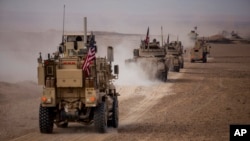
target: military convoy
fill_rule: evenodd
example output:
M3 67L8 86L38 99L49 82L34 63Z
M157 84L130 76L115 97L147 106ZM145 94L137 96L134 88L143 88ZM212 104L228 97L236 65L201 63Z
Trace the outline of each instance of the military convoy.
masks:
M119 123L119 115L118 96L121 95L117 92L113 82L113 80L118 78L119 70L119 66L115 64L112 70L112 63L114 60L113 51L113 47L109 46L107 49L107 57L96 57L97 48L94 34L87 33L87 19L84 17L84 33L63 34L62 38L62 42L58 48L58 51L52 55L48 54L48 58L43 61L41 53L38 59L38 84L43 86L43 90L39 112L39 127L41 133L52 133L53 131L54 124L60 128L64 128L68 127L69 122L77 122L85 125L89 125L93 123L96 130L101 133L106 132L108 127L117 128ZM183 48L181 41L173 41L169 43L169 36L168 41L165 45L160 46L160 43L155 38L151 43L149 39L149 28L148 30L146 39L141 41L140 47L133 50L133 58L124 61L128 65L134 63L141 67L148 75L151 80L156 78L166 82L168 78L168 70L178 72L184 67ZM203 62L207 62L207 55L210 51L210 45L203 40L196 40L195 47L191 49L191 62L202 60Z
M106 132L107 127L112 127L117 128L119 121L118 96L119 96L113 83L113 80L118 78L119 68L116 64L112 70L113 54L113 49L110 45L107 50L107 57L95 57L95 53L97 50L94 34L87 34L86 19L85 17L85 32L78 34L63 34L63 41L54 56L48 54L48 58L44 60L42 59L41 52L38 61L38 84L43 86L43 93L41 99L39 114L39 125L41 133L52 133L54 124L58 127L64 128L67 127L69 122L77 122L86 125L94 123L94 126L97 131L102 133Z
M154 38L152 42L149 42L149 28L146 37L146 39L141 41L141 43L140 48L136 49L134 49L133 54L134 58L125 60L126 65L127 64L134 63L141 67L144 71L148 75L150 79L152 79L156 78L161 80L166 83L168 76L168 72L171 71L175 72L179 72L181 68L184 68L183 47L182 42L177 40L178 41L173 41L169 44L169 35L168 37L168 41L164 45L160 46L160 42L155 39ZM162 43L163 41L163 34L162 36Z
M155 39L154 38L152 42L149 41L148 32L147 35L146 40L142 40L139 48L133 50L133 57L134 58L125 60L125 62L129 68L129 66L130 63L134 63L142 68L144 72L148 75L149 79L158 79L164 82L166 82L168 77L169 66L169 62L166 57L166 51L164 47L161 47L159 41L158 41Z

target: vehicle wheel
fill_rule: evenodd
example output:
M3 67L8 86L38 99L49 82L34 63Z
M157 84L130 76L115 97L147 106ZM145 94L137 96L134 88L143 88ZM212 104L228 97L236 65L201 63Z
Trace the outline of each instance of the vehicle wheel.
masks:
M207 55L204 53L202 61L204 62L202 63L206 63L207 61Z
M176 72L180 72L180 66L178 66L176 70Z
M94 117L94 125L96 130L101 133L105 133L107 129L107 109L106 104L107 103L103 102L101 103L95 108Z
M203 59L203 63L206 63L207 62L207 58L205 56Z
M175 66L174 69L175 72L179 72L180 70L180 66Z
M48 107L42 107L42 105L40 105L39 116L39 122L40 132L43 133L52 133L53 131L53 109Z
M181 68L184 68L184 63L181 63Z
M119 124L119 114L118 99L116 95L113 100L115 100L113 102L112 117L112 126L115 128L117 128Z
M167 73L166 72L162 72L161 76L161 80L164 82L168 81L167 80Z

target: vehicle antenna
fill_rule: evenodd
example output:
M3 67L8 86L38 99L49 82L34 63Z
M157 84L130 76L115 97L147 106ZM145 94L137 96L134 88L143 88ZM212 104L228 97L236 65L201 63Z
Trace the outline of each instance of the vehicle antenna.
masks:
M162 48L163 46L163 27L161 25L161 38Z
M62 43L64 43L64 29L65 17L65 6L64 4L63 15L63 28L62 39Z

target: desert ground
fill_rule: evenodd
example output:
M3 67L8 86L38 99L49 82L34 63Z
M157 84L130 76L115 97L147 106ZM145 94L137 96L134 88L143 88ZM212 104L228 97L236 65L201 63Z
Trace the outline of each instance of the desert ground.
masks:
M185 61L184 68L178 73L170 72L167 83L159 82L155 82L147 84L117 84L118 91L121 95L119 98L119 103L120 121L118 129L108 129L108 133L102 134L96 133L92 126L84 126L80 124L69 124L69 127L63 129L54 127L54 134L40 134L38 124L38 113L42 88L33 81L25 81L14 83L0 81L0 141L6 141L10 140L15 141L33 141L41 140L64 141L92 140L99 141L123 141L166 140L175 141L196 140L229 141L229 124L250 124L250 118L250 44L211 44L212 48L207 63L190 63L189 59L188 50L185 56Z

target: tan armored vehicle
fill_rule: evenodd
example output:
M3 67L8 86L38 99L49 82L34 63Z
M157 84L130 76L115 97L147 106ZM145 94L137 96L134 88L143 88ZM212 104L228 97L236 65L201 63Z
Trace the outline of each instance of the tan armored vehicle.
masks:
M165 44L166 51L167 57L170 62L170 63L169 67L170 71L179 72L182 67L183 69L184 65L183 51L183 47L181 41L173 41L168 44Z
M168 72L169 68L168 67L169 63L166 57L165 56L166 53L165 48L161 47L160 48L160 43L154 39L153 42L145 42L145 40L142 40L139 48L134 50L133 52L134 56L132 59L125 60L126 64L133 63L135 63L141 67L149 77L149 79L154 79L156 78L161 80L165 82L167 81Z
M193 62L198 61L202 61L204 63L208 62L207 61L207 55L211 53L210 52L211 47L205 40L201 39L197 40L196 39L195 45L190 51L190 61Z
M117 128L119 119L118 110L118 94L112 81L118 77L119 68L116 64L112 70L113 52L113 48L108 46L108 53L107 57L95 57L95 53L97 50L94 34L87 34L85 25L85 32L78 34L63 34L63 43L59 46L59 51L52 56L48 55L48 59L42 60L41 54L38 60L38 84L43 86L43 93L41 99L39 114L39 125L41 133L52 133L54 124L62 128L67 127L69 122L77 122L86 125L93 123L96 130L102 133L107 131L107 127L112 127Z

